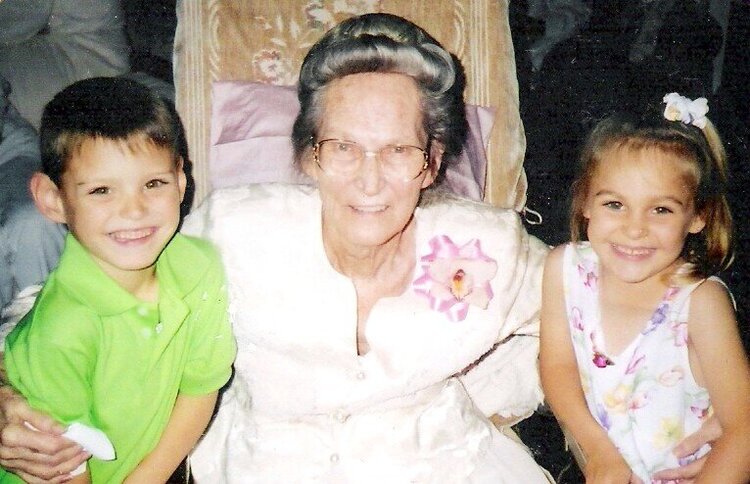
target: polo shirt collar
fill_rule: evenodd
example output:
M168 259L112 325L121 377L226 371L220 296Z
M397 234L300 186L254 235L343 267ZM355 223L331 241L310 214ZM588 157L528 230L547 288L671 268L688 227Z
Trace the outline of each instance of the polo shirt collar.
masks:
M73 295L83 301L97 313L103 316L108 316L123 313L142 303L134 296L120 286L106 274L79 242L69 233L66 237L64 249L55 274L58 281L70 289Z
M161 281L169 281L163 285L160 282L160 289L165 286L172 288L177 292L176 297L183 298L197 287L209 268L211 262L204 251L200 250L189 238L177 233L163 251L157 262L157 274Z
M94 260L85 248L69 233L66 237L64 250L56 272L57 279L68 287L98 314L106 316L124 313L143 303L109 277ZM157 261L157 272L160 282L160 300L166 296L163 291L168 287L177 292L171 295L181 300L199 284L210 263L206 255L184 236L177 233L161 253Z

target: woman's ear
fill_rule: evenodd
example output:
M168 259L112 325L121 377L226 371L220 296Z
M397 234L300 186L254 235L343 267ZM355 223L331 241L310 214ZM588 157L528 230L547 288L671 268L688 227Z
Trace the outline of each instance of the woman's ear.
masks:
M437 178L441 165L444 152L444 147L440 142L434 141L430 144L429 158L430 162L427 171L427 175L423 181L421 188L423 189L429 187Z
M312 147L310 147L305 149L300 158L299 162L301 171L308 176L317 182L318 181L319 171L320 169L314 158L315 155Z
M40 172L37 172L32 175L29 186L35 205L40 212L47 218L58 223L67 223L67 219L62 198L62 194L60 188L46 175Z

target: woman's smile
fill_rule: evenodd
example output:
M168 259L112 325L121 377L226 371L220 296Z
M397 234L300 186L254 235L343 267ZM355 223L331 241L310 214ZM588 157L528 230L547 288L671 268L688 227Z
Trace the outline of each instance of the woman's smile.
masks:
M357 212L370 213L379 213L385 211L388 207L385 205L352 205L351 208Z

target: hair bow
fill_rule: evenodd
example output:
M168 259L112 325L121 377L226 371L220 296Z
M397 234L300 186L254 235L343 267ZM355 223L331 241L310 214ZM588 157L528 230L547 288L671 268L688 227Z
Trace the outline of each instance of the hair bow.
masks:
M702 97L692 100L675 92L664 95L663 102L667 104L664 112L664 116L667 120L674 121L680 121L685 124L691 124L701 129L705 128L707 120L706 115L709 109L707 99Z

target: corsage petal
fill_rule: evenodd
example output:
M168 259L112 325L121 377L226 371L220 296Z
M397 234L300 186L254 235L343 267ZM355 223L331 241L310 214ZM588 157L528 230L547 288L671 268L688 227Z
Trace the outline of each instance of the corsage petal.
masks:
M482 252L480 240L474 239L459 247L447 236L441 235L432 238L429 242L430 253L420 258L422 272L412 283L415 293L426 298L431 309L444 312L451 321L461 321L467 317L469 304L486 310L493 296L489 282L497 273L497 262Z

